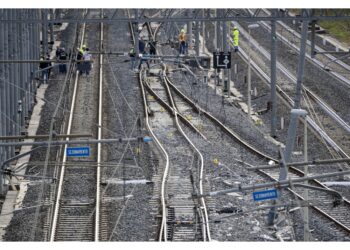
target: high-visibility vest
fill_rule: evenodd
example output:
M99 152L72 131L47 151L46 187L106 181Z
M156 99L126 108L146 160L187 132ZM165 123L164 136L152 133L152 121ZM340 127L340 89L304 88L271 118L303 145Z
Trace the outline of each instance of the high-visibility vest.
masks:
M239 31L238 30L234 30L233 33L233 44L234 46L238 46L239 42Z
M134 48L131 48L129 52L129 56L134 57L135 57L136 53Z
M186 41L186 35L184 33L180 33L179 38L180 43L181 42Z

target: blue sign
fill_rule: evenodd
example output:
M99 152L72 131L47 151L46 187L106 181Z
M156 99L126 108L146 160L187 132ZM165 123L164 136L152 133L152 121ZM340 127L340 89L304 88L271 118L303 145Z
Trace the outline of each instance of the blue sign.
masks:
M270 189L272 190L268 190L253 192L253 197L254 201L259 201L272 199L276 199L277 197L277 190L275 189Z
M152 141L152 138L148 137L144 137L143 140L144 142L148 142Z
M68 157L86 157L90 156L90 147L68 147L66 151Z

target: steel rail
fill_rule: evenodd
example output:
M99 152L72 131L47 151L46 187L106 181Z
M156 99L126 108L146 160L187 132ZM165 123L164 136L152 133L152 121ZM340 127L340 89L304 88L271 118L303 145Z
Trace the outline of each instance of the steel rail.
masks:
M311 206L313 209L332 221L342 228L348 232L350 232L350 229L338 220L334 218L320 208L316 206ZM265 81L269 86L270 81L270 77L253 61L251 61L252 68L258 73L256 74L260 75ZM292 106L293 106L293 100L278 86L276 86L278 93L282 98L282 101L286 99L288 103ZM294 167L290 166L288 167L289 171L291 171L295 173L299 176L304 176L304 172ZM242 50L240 50L239 54L242 59L247 62L248 60L248 55ZM319 181L315 179L312 181L317 185L326 189L333 190L323 184ZM262 170L256 170L266 176L267 176L273 180L278 181L277 179L276 179L266 172ZM294 191L290 189L287 189L290 191L294 194L300 199L305 200L303 197ZM307 122L317 126L311 118L307 117ZM348 206L350 206L350 201L343 197L344 203ZM320 129L321 130L316 132L320 133L322 130Z
M330 54L325 54L323 55L348 71L350 71L350 65L347 64L342 61L337 61L337 58ZM301 35L296 31L283 22L282 21L278 21L276 22L282 26L282 27L293 35L294 35L298 38L301 39ZM331 74L347 85L350 86L350 80L338 73L333 71L328 72ZM308 59L318 66L324 69L326 65L321 62L317 59L315 58L311 58L310 54L306 54L307 59ZM284 38L283 41L294 48L299 52L299 48L294 45ZM317 45L315 45L315 49L319 51L320 53L324 53L326 51ZM262 21L261 22L264 26L268 28L269 25L265 23L267 22ZM269 11L265 9L261 9L267 14L270 15ZM307 39L307 45L311 46L311 41ZM282 38L283 36L277 32L275 33L279 36L278 37ZM346 52L344 53L348 53L350 52Z
M139 82L142 94L146 124L148 130L151 134L158 148L163 154L166 160L164 171L162 179L161 190L161 197L162 215L162 219L159 237L158 240L161 241L164 239L164 241L167 241L167 231L166 216L167 218L166 212L165 191L165 184L169 169L169 156L168 154L154 133L149 123L149 114L148 116L149 109L147 104L143 81L142 77L142 73L144 73L143 69L139 74Z
M100 218L100 199L101 199L100 195L101 189L100 191L101 168L102 147L101 143L97 143L97 167L96 172L97 170L96 191L96 198L95 221L95 242L99 241ZM103 103L103 54L100 54L99 59L99 91L98 96L99 94L98 111L98 125L97 132L98 136L97 139L101 141L102 135L102 125ZM100 51L102 51L103 47L104 35L103 31L104 25L102 22L100 25ZM101 17L103 17L103 10L101 10Z
M342 127L348 132L350 133L350 125L348 124L332 109L307 87L303 86L306 92L314 101L318 103L325 112L329 115ZM299 53L299 48L294 44L292 43L278 32L275 34L286 44L291 47ZM284 72L293 83L296 83L296 77L289 72L286 68L279 63L277 63L282 72ZM325 65L315 58L311 58L310 54L306 54L307 59L313 63L323 69ZM336 76L336 78L350 86L350 80L340 76L339 74L331 71L330 73ZM271 27L266 22L260 21L262 22L258 22L263 25L266 29L271 30ZM350 71L350 66L341 62L341 66ZM288 29L292 29L281 23L289 32L293 32ZM299 39L301 34L296 33ZM310 42L308 39L308 43L310 46ZM262 51L262 53L267 54ZM335 58L332 56L333 60Z
M55 240L55 237L58 219L58 215L60 207L60 202L62 191L63 183L65 172L65 164L67 160L67 155L66 153L67 145L65 145L63 155L62 164L58 186L53 217L53 221L51 227L51 231L50 240L51 242ZM73 118L74 108L75 108L76 96L78 85L79 73L77 69L74 85L72 100L72 103L69 115L68 125L67 130L67 134L70 134L71 132ZM80 47L82 47L84 39L85 33L86 24L84 22L83 27L83 29L81 42ZM69 141L69 137L67 137L65 141Z
M165 85L166 91L170 100L171 105L169 105L162 100L152 89L149 84L146 84L148 91L151 92L154 97L163 105L169 106L168 110L175 118L176 125L181 134L185 137L186 140L197 153L199 155L201 164L200 169L199 185L201 195L203 192L203 183L204 159L202 153L198 149L188 137L183 130L179 122L178 116L180 117L184 123L194 130L198 133L206 140L205 136L196 129L188 120L184 118L182 114L179 113L177 109L170 90L168 84L168 79L165 74L166 70L166 65L162 62L163 71L162 78ZM208 237L208 241L211 241L209 222L208 214L205 202L204 197L200 197L201 206L203 206L198 209L203 209L203 211L200 210L200 216L202 216L202 221L205 223L202 223L202 233L204 242ZM157 32L159 31L160 25L156 28L154 34L153 32L150 23L147 23L147 28L149 33L155 42ZM203 214L204 211L204 216Z
M349 158L349 157L344 151L341 147L339 147L333 139L331 139L329 135L324 131L307 115L306 118L307 121L314 130L335 150L344 156L344 157ZM251 41L251 44L255 46L269 61L270 57L267 51L263 48L250 36L247 33L238 23L234 23L240 30L241 34ZM296 83L296 79L281 63L277 62L277 66L295 85ZM320 107L326 112L328 113L330 109L326 109L326 104ZM338 121L343 120L335 113L334 112L332 118L334 117L338 117L340 118L334 121ZM290 97L286 98L288 99L291 105L295 103L294 102ZM310 92L307 88L303 86L303 89L305 89L305 91ZM280 89L279 87L279 91L284 92ZM240 53L243 55L244 53L245 52ZM286 93L285 96L289 96ZM232 40L232 38L229 39ZM257 66L256 63L255 66ZM346 124L344 121L343 122Z
M166 66L167 65L163 64L164 69L162 74L164 85L165 83L166 90L170 99L171 105L174 111L175 121L176 121L176 125L181 134L184 136L186 140L197 153L199 155L200 159L201 162L199 179L199 186L200 194L203 194L203 181L204 163L204 159L202 154L189 138L183 130L179 123L178 118L178 111L175 105L175 103L173 97L169 88L169 80L165 74L166 70ZM205 242L207 237L209 242L211 240L208 213L204 197L201 197L200 200L204 214L202 219L204 223L202 223L202 229L203 239Z
M144 114L147 128L155 142L156 142L156 146L162 153L166 161L165 163L161 186L161 204L162 216L161 227L159 233L158 241L163 241L161 240L167 241L167 211L165 199L165 184L169 169L169 156L167 152L160 142L157 137L154 133L149 122L149 108L147 103L146 94L144 89L144 85L143 80L144 72L143 70L139 72L139 83L142 95L144 110ZM130 29L134 46L137 46L134 34L133 27L131 22L129 22ZM128 16L130 17L129 9L127 11Z
M236 134L224 125L219 121L215 121L215 117L210 115L210 114L193 102L176 87L173 83L169 82L169 86L183 99L194 108L195 111L203 113L234 139L245 146L249 144L239 137L236 137ZM335 222L340 227L350 233L350 229L338 220L334 218L328 214L320 208L316 206L312 206L313 209L329 219ZM278 162L278 160L272 157L265 154L251 146L248 149L260 156L266 159L271 160ZM299 176L304 176L303 172L295 167L289 166L288 170ZM275 181L279 181L278 180L265 171L259 169L255 170L267 177ZM313 182L317 185L324 188L331 190L333 190L324 185L320 182L314 178ZM305 201L305 199L295 191L289 188L287 189L300 199ZM350 202L343 197L344 203L349 206ZM253 68L258 66L252 61ZM263 73L267 78L267 76L259 67L261 73Z

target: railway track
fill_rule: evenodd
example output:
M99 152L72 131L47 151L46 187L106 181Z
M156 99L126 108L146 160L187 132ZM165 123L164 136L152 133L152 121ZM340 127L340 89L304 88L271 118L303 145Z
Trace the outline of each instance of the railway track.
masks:
M321 54L317 55L317 58L313 58L310 56L311 50L311 42L307 39L307 47L309 50L306 54L306 59L314 65L322 72L325 68L327 63L334 61L334 63L328 65L334 69L328 73L341 82L350 87L350 81L347 77L345 72L350 70L350 66L343 62L337 59L333 56L329 54ZM283 43L294 51L299 53L299 49L298 44L300 44L301 36L300 34L282 22L278 21L278 25L276 29L276 35ZM350 128L349 124L340 117L334 110L312 91L308 88L304 86L305 93L314 101L321 106L322 110L330 116L346 131L350 134ZM271 26L266 22L262 21L258 23L268 31L271 32ZM296 82L295 78L288 70L284 69L282 71L288 74L291 81ZM316 50L323 52L325 51L321 48L317 46L315 46ZM344 72L345 74L341 76L340 74L336 73L337 71ZM262 10L268 15L270 15L270 12L266 10ZM335 94L337 91L330 88L330 91L334 91Z
M337 153L342 157L349 158L349 154L348 142L350 139L348 131L350 127L339 115L314 93L304 86L303 85L303 90L306 95L304 95L306 105L305 109L309 111L309 114L306 119L308 123L319 136L324 141ZM294 104L293 100L290 96L294 95L294 88L291 88L289 82L296 84L296 77L285 67L281 63L277 62L277 67L280 71L283 77L283 78L278 79L278 91L287 102L292 106ZM233 23L239 27L243 36L250 40L252 45L256 48L258 52L255 56L260 58L262 54L265 60L270 60L269 53L252 38L237 22ZM264 60L258 59L253 64L259 65L260 71L263 71L264 77L266 78L268 70L265 65ZM329 119L324 119L321 125L317 118L325 114L329 115ZM341 131L345 138L341 138L338 136ZM239 53L244 56L244 60L247 60L247 56L243 53ZM312 119L310 115L317 117Z
M100 175L101 153L101 145L98 144L90 147L91 158L85 159L82 158L72 159L67 158L67 145L65 146L59 176L56 193L55 204L50 231L50 241L99 241L100 237L100 207L101 203L100 196ZM98 67L99 71L90 75L98 75L98 84L94 84L94 77L86 76L80 76L77 70L74 85L74 89L66 134L86 132L91 133L96 139L101 139L102 107L102 56L101 54L97 64L94 70ZM80 47L94 37L92 24L89 28L84 23ZM100 49L103 42L103 23L100 27ZM97 50L99 46L95 43L91 42L90 48ZM88 12L92 17L102 14L95 11ZM92 108L97 107L95 112L87 112L87 108ZM96 167L91 167L91 161L96 162ZM91 92L95 97L91 99Z
M340 81L346 86L350 87L350 80L348 76L348 72L350 71L350 66L344 62L340 59L335 57L331 54L321 54L325 52L325 50L317 45L315 45L315 49L318 53L315 58L310 57L311 51L311 41L307 39L307 49L306 58L311 62L322 70L327 69L331 75ZM296 51L300 51L296 44L300 43L301 37L300 33L296 31L285 23L281 21L277 21L276 34L283 42ZM262 21L258 23L260 23L266 28L270 31L270 26L266 22ZM271 12L266 9L261 9L266 15L270 16Z
M206 209L205 200L189 200L188 196L194 192L194 187L193 178L189 175L195 171L199 165L199 177L194 179L199 179L199 192L203 192L202 182L203 174L203 156L188 138L183 131L177 117L177 111L173 107L175 123L172 118L164 112L163 108L152 98L147 97L143 87L147 84L147 89L153 89L165 103L168 97L173 104L168 90L162 85L159 77L152 79L146 76L145 70L140 72L140 83L144 98L146 120L149 131L155 136L155 140L166 158L166 164L162 172L161 184L162 222L159 236L159 240L183 241L210 240L210 232L208 222L208 215ZM152 123L150 123L148 113L150 108L153 114ZM157 125L159 120L162 120L162 126ZM165 126L166 130L162 127Z
M344 204L335 208L333 205L333 201L334 197L325 193L317 191L310 191L309 195L314 198L317 197L311 205L313 209L338 225L340 228L339 235L345 232L345 236L350 233L349 228L350 219L348 219L350 204L344 197ZM235 141L241 143L253 153L267 160L272 160L277 162L278 160L260 151L247 143L242 139L233 131L222 123L212 115L200 107L176 87L175 84L171 83L169 85L175 93L198 113L208 118L223 130ZM273 181L278 181L279 177L279 168L274 170L258 170L257 172ZM304 173L299 169L295 167L289 167L289 178L296 178L304 176ZM301 200L305 201L302 195L304 190L299 187L292 190L288 189L292 194L297 196ZM323 188L328 188L319 181L315 180L309 183ZM330 166L326 169L323 169L324 172L332 172L331 168L334 166ZM320 170L316 168L314 173L320 173Z
M311 197L320 197L319 202L317 202L317 207L316 205L310 206L315 210L326 218L330 220L336 224L341 230L339 231L345 232L345 236L350 233L349 228L348 211L350 202L343 197L344 202L343 206L333 207L332 202L332 197L326 194L320 192L310 191ZM265 72L257 63L253 61L252 66L254 69L265 82L269 84L270 80L269 76ZM289 96L281 87L277 86L278 93L282 98L286 104L292 106L293 102ZM279 175L279 171L267 171L259 170L259 172L272 180L277 181ZM303 172L297 168L293 167L289 167L291 177L297 177L304 176ZM299 199L304 200L301 194L303 189L297 187L295 190L291 190ZM328 187L324 186L319 180L314 180L309 183L318 186L328 189ZM322 169L322 173L330 172L334 171L334 166L328 166ZM247 62L248 58L247 54L242 50L241 50L239 54L243 60ZM314 168L314 173L320 173L320 169ZM313 122L310 118L307 120L312 126ZM266 157L275 161L277 160L271 157ZM323 130L319 130L320 132Z
M188 126L195 131L200 134L199 131L180 114L179 114L175 105L165 77L165 67L164 63L161 68L157 70L156 77L147 77L145 70L140 73L140 84L143 95L147 127L153 136L160 150L163 154L166 162L161 174L156 182L160 189L161 212L162 216L158 240L184 241L205 240L211 240L206 204L204 199L187 200L187 196L197 189L199 193L203 193L203 182L204 162L202 154L191 141L184 132L179 122L179 118ZM149 114L152 113L152 120L163 115L165 107L174 119L175 126L166 132L157 127L154 123L149 124ZM177 150L174 151L170 149L169 144L177 144L177 140L183 141L184 138L186 142L179 146ZM154 33L150 24L147 24L147 30L153 40L159 28L159 25ZM157 100L160 104L150 101L145 95L144 86L152 96L152 100ZM166 120L167 127L171 128L172 119ZM163 139L161 143L157 138L156 135ZM197 168L198 163L199 172L195 173ZM170 133L165 136L164 133Z

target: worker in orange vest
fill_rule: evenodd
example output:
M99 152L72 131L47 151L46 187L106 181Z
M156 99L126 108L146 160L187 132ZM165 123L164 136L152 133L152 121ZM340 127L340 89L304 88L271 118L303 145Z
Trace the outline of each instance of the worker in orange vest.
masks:
M185 54L186 42L186 35L184 29L182 29L179 36L179 44L180 46L179 51L180 55L184 55Z

